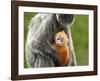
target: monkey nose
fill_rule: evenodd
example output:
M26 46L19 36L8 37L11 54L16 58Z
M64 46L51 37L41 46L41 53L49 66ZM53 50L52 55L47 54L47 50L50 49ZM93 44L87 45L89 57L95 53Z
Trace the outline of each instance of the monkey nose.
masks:
M61 42L63 42L63 39L61 39Z

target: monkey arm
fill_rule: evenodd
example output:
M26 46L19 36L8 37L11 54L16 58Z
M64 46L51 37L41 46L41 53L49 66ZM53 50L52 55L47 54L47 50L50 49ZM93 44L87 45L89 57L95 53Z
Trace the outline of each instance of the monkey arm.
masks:
M54 64L56 67L61 66L61 64L60 60L57 55L55 51L54 53L53 50L51 53L47 52L48 53L44 53L51 58L53 60Z
M65 33L66 33L69 40L69 41L68 45L70 54L68 55L70 55L69 59L68 66L76 66L77 64L75 54L73 44L71 33L70 28L68 26L66 30L65 29Z
M45 67L54 67L55 66L52 59L50 59L52 58L43 53L39 51L39 49L34 48L36 47L32 47L28 44L27 43L26 50L26 55L27 59L26 57L27 63L29 68L33 68L34 66L34 68Z
M47 51L45 51L45 54L50 57L51 57L56 67L59 66L61 66L61 63L59 58L54 47L46 40L46 43L48 47Z
M55 48L51 46L51 44L47 41L42 42L44 43L39 44L40 42L38 41L32 40L29 45L31 50L33 51L33 54L40 56L44 56L46 58L47 57L51 58L54 63L55 66L60 66L61 65L60 60L58 57L58 54L57 56ZM39 45L35 44L37 45L34 44L37 43L39 43L37 44ZM40 58L41 60L42 58L43 57ZM40 45L41 45L41 46L40 47ZM42 60L42 61L43 61L44 60ZM42 64L43 64L43 63L42 62Z

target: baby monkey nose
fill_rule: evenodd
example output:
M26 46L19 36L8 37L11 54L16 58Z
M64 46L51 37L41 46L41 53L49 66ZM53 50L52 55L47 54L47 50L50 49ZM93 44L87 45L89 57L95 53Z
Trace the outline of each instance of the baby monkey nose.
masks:
M63 39L61 39L61 42L63 42Z

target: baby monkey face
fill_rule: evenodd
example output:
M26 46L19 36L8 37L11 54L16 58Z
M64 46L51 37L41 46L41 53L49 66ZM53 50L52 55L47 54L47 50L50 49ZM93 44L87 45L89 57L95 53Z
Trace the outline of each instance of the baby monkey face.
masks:
M66 34L63 32L59 32L61 33L56 34L55 39L55 44L59 46L64 46L68 43L68 39Z
M64 37L58 36L56 36L55 41L56 45L60 46L64 46L65 42L65 41Z

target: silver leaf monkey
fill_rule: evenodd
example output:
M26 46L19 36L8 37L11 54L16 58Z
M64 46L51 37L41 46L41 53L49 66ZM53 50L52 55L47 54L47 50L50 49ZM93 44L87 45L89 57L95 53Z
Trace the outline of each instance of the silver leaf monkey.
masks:
M27 63L29 68L33 68L46 67L54 67L61 66L60 60L59 59L56 53L56 51L54 47L52 47L53 42L54 43L53 39L54 41L54 36L56 33L61 31L64 30L67 35L69 40L69 44L68 47L69 45L70 54L70 58L68 62L69 63L65 65L68 66L74 66L76 65L76 61L75 54L73 48L73 44L71 34L70 27L69 25L73 22L74 18L74 15L70 14L45 14L41 13L43 14L38 14L34 17L33 18L30 23L29 25L29 29L27 37L26 48L26 57Z

